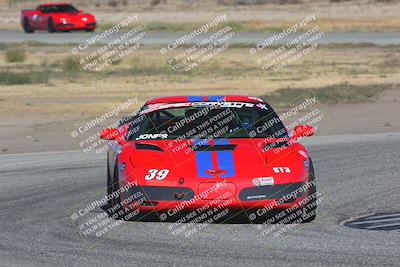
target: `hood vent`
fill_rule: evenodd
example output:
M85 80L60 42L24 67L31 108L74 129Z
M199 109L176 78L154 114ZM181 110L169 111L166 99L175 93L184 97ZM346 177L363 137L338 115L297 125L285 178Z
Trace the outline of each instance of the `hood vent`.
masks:
M286 141L276 141L278 142L273 142L266 145L263 149L263 151L266 151L271 149L280 148L285 148L289 147L289 143Z
M232 151L238 146L234 144L224 144L222 145L207 145L195 146L191 146L191 149L194 151Z
M136 149L141 150L150 150L163 152L165 151L161 148L157 146L152 144L136 143Z

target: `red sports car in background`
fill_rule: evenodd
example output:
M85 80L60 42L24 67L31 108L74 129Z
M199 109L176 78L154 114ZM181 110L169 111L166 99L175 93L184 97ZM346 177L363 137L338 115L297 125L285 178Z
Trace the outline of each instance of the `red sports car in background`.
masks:
M312 161L306 149L296 140L300 137L312 135L314 130L311 126L296 126L291 136L271 106L260 98L243 96L178 96L161 98L148 101L136 115L123 119L118 128L104 130L99 134L102 139L111 140L111 148L108 153L107 172L108 197L109 205L114 212L134 209L143 212L157 211L163 220L179 211L201 211L223 205L234 211L256 210L258 216L269 210L282 210L301 211L302 222L309 222L315 219L316 201L316 186Z
M21 10L21 25L26 33L31 33L37 30L46 30L49 32L80 30L93 31L96 27L96 18L91 14L85 13L81 10L76 9L75 7L69 4L61 3L40 4L35 10Z

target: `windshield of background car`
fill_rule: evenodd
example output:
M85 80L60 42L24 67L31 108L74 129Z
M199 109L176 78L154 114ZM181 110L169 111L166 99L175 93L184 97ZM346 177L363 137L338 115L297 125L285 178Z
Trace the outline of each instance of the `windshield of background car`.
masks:
M134 117L130 120L129 130L127 136L127 140L182 139L208 139L231 138L288 138L288 134L283 124L277 115L268 104L264 103L225 102L221 103L202 102L186 103L188 106L176 107L180 104L173 104L171 108L161 108L153 111L149 108L143 113Z
M47 6L42 6L40 7L40 11L43 13L77 13L79 12L76 8L71 5L49 5Z

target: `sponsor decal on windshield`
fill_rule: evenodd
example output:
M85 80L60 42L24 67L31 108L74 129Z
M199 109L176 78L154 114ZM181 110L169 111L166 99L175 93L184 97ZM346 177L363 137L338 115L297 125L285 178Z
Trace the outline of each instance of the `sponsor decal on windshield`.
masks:
M140 135L140 136L136 138L136 140L140 140L153 139L159 139L157 138L166 139L168 136L168 134L144 134Z
M195 107L214 106L212 105L218 106L224 108L239 108L248 107L250 108L255 106L255 104L254 103L238 102L194 102L193 101L192 106Z
M217 101L213 102L194 102L172 103L161 103L153 104L146 106L147 108L142 110L139 114L145 114L158 110L173 108L188 107L203 107L216 106L222 108L241 108L245 107L250 108L256 106L256 104L254 103L240 102L220 102ZM263 109L267 109L266 105L258 106L258 103L257 107Z

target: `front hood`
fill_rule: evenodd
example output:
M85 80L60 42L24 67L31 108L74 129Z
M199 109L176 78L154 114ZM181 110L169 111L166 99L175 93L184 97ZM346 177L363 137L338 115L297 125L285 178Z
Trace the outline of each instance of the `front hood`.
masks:
M155 164L169 166L178 166L182 168L191 168L195 169L198 167L206 166L223 168L229 165L234 165L238 167L256 167L265 165L265 154L262 149L258 149L255 141L248 139L218 139L214 140L199 140L195 141L189 140L146 140L131 142L132 151L135 164L139 167ZM197 163L202 166L194 166ZM199 176L203 175L199 172Z
M129 142L124 145L123 151L120 155L120 159L130 166L137 182L142 183L149 183L144 178L148 171L154 169L164 169L169 170L168 179L162 179L163 185L175 185L182 178L197 182L226 181L235 183L250 182L255 178L273 176L276 183L296 182L304 179L305 171L303 160L308 157L303 146L297 144L265 150L265 139L247 139L222 139L194 141L188 140L145 140ZM269 140L268 143L273 143L280 140ZM305 151L301 156L297 150Z

